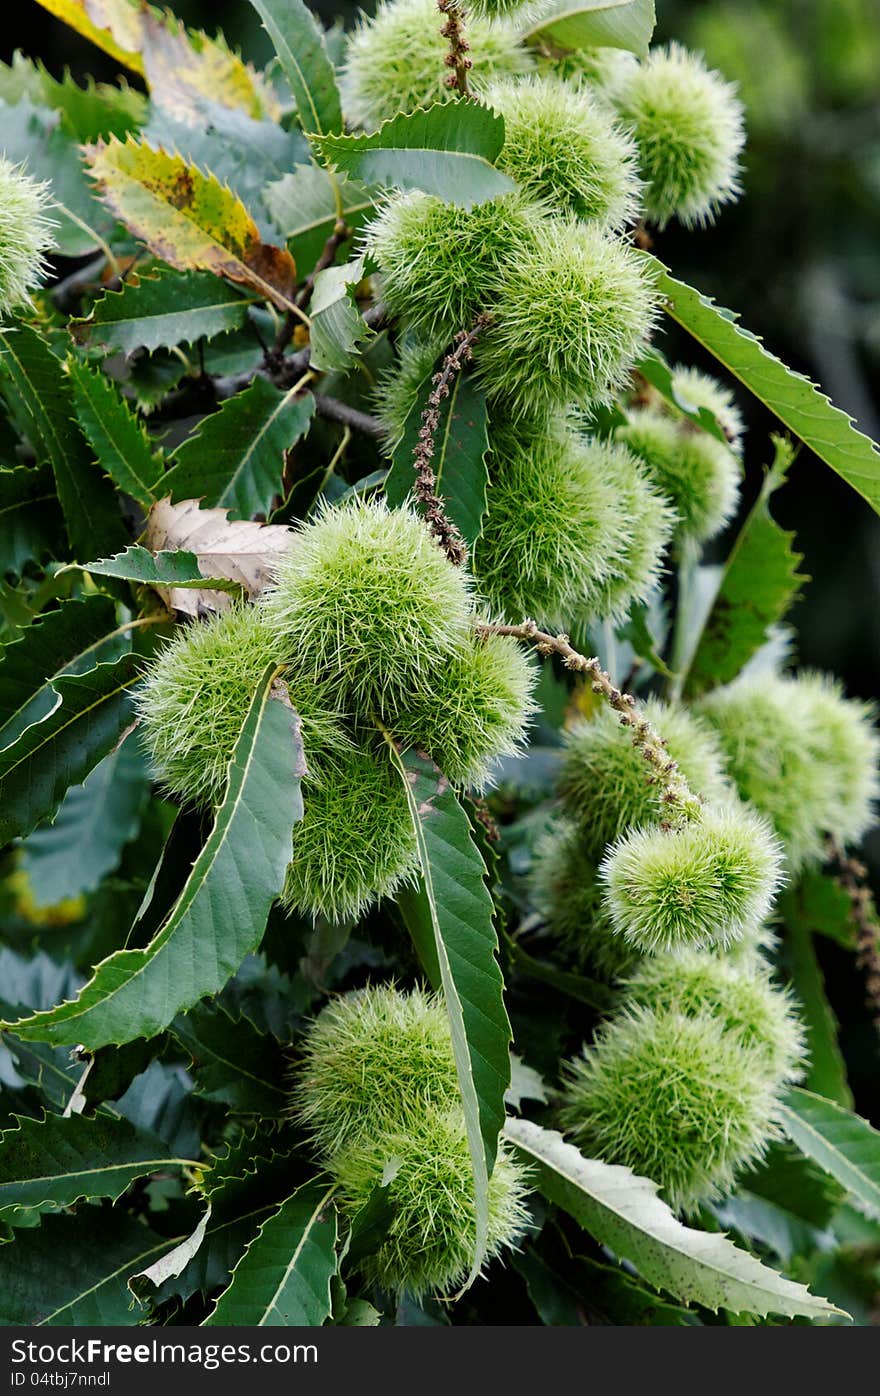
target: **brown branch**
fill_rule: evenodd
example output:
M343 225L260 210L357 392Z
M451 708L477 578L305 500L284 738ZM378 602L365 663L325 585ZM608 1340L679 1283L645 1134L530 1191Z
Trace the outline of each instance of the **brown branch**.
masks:
M340 423L360 433L378 438L383 435L383 427L379 419L369 415L338 400L318 393L313 393L315 408L317 415Z
M421 417L418 439L413 455L413 462L416 473L414 496L424 506L426 523L450 561L461 566L467 559L467 548L457 527L447 514L444 499L434 491L437 483L432 463L435 452L435 439L440 423L441 404L449 397L452 383L472 356L474 343L491 318L482 314L471 330L459 332L445 356L440 370L432 378L432 389Z
M464 14L458 0L438 0L438 7L445 20L440 32L449 42L449 51L444 58L444 64L452 70L446 78L446 86L456 89L461 97L468 98L470 94L467 75L472 66L472 62L468 56L470 46L464 36Z
M701 799L691 791L677 764L668 754L665 743L647 719L636 711L636 701L633 696L616 687L596 657L589 658L574 650L565 634L552 635L539 629L533 620L527 620L518 625L483 623L476 628L483 635L507 635L532 644L544 655L557 654L568 669L588 675L594 692L603 697L616 712L622 725L629 730L632 741L652 769L647 778L648 782L662 786L660 797L669 815L660 826L667 830L681 826L699 814L702 804Z
M848 855L835 839L829 838L825 846L829 859L837 868L837 879L850 900L850 917L856 932L857 966L865 972L867 1001L873 1012L875 1025L880 1029L880 921L873 895L867 881L867 869L860 861Z

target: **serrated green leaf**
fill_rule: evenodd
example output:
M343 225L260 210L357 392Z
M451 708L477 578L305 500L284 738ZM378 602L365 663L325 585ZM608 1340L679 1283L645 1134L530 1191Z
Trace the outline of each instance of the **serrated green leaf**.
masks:
M81 428L91 446L100 469L113 480L114 484L148 510L155 501L155 488L162 475L162 453L153 446L143 427L110 380L102 373L71 357L67 362L67 368L72 384L76 414Z
M337 371L347 369L358 344L370 335L371 331L364 321L355 301L354 293L364 274L364 256L342 265L327 267L316 274L309 310L311 320L310 337L311 349L310 366L321 371Z
M128 647L115 626L115 605L108 597L93 595L81 600L71 600L37 618L20 632L19 638L4 648L0 660L0 751L12 744L28 725L44 719L58 702L51 685L61 675L81 673L101 662L117 658Z
M119 1210L81 1205L75 1215L45 1216L37 1228L18 1231L14 1245L0 1246L0 1324L44 1326L114 1326L138 1324L143 1317L133 1305L126 1281L131 1273L153 1262L176 1243L158 1235L141 1222Z
M624 1167L585 1158L557 1132L545 1130L529 1120L508 1120L504 1132L524 1161L533 1168L538 1188L616 1255L629 1261L644 1279L686 1303L697 1302L716 1312L723 1307L735 1313L778 1314L818 1318L841 1313L832 1305L764 1265L720 1235L702 1232L683 1225L657 1194L657 1185Z
M8 469L0 466L0 577L12 574L19 575L29 562L40 563L48 555L57 554L63 533L63 521L58 503L54 480L50 465L37 467L21 466Z
M656 20L654 0L554 0L550 9L543 8L524 35L526 40L551 49L580 50L606 46L628 50L643 58L647 55Z
M83 1198L118 1198L134 1180L161 1168L188 1165L193 1160L174 1158L162 1141L135 1128L128 1120L100 1114L91 1119L74 1113L70 1116L48 1115L41 1120L21 1118L18 1128L0 1133L0 1213L15 1226L16 1210L68 1206Z
M504 143L504 118L476 101L439 103L429 108L400 114L383 123L376 132L364 135L341 135L314 137L313 144L326 161L338 170L356 176L366 184L424 191L467 208L511 191L516 185L493 165Z
M252 701L231 759L228 789L209 837L168 917L145 948L119 950L100 963L76 1000L9 1026L21 1038L60 1043L80 1043L89 1049L155 1035L201 998L219 991L261 939L271 903L279 893L291 854L291 830L303 813L300 789L302 747L294 714L275 685L274 670L270 665Z
M285 452L308 431L314 412L314 398L297 384L284 393L260 376L256 378L240 393L226 401L217 412L208 416L176 452L175 462L163 478L161 491L176 500L199 498L203 507L219 506L230 510L233 518L252 519L256 514L268 515L276 498L281 494Z
M802 375L790 369L764 346L760 339L739 324L733 314L716 306L710 299L672 276L657 259L645 252L644 256L657 276L657 287L668 315L709 352L760 401L784 423L786 427L867 500L880 513L880 452L874 442L857 430L848 415L831 404L828 398Z
M760 494L746 519L720 574L719 586L686 674L684 693L689 697L698 696L714 686L731 682L767 640L771 627L782 620L807 578L796 571L803 557L793 547L795 533L785 531L774 521L769 508L770 498L784 482L793 455L789 442L775 437L775 460L766 474Z
M186 550L152 552L139 545L131 545L123 552L113 557L83 564L80 569L98 576L107 576L158 587L180 587L186 589L212 589L240 595L243 589L240 583L224 578L208 577L200 569L198 556Z
M26 96L36 105L44 105L63 114L65 126L78 141L89 141L114 134L121 137L142 124L146 117L147 104L143 94L124 84L118 87L96 82L87 76L85 87L80 87L68 70L59 81L51 75L40 60L27 57L20 51L15 51L10 65L0 64L0 99L13 106Z
M793 986L800 1002L801 1014L806 1032L805 1082L811 1089L850 1108L854 1100L847 1079L846 1064L838 1042L838 1024L826 992L824 978L816 956L812 935L809 905L802 900L800 887L785 889L779 899L778 910L785 925L784 956Z
M120 292L107 291L96 303L89 318L73 322L72 329L78 339L101 344L111 351L128 355L141 347L149 351L191 344L241 326L245 321L249 302L235 289L210 272L179 273L170 269L154 276L143 277L135 284L125 284Z
M483 394L468 375L458 374L440 408L440 421L435 436L435 454L431 463L437 479L435 490L443 499L449 514L470 549L481 535L488 482L486 457L489 446L487 405ZM414 457L422 415L433 386L431 374L422 385L407 419L403 434L393 453L391 467L385 482L386 497L391 507L400 507L411 490L415 478Z
M118 866L124 847L137 833L150 786L146 760L136 738L130 737L95 767L82 785L70 787L51 825L37 828L21 846L21 859L36 904L45 908L95 890L105 876Z
M317 20L302 0L251 0L273 44L292 92L303 128L306 132L327 133L342 130L341 104L333 67L326 49L323 32Z
M789 1092L781 1108L782 1123L788 1136L801 1152L811 1159L844 1187L857 1204L875 1218L880 1218L880 1133L865 1120L832 1101L797 1086Z
M213 1311L201 1326L321 1326L331 1312L330 1282L339 1265L336 1253L337 1223L331 1188L317 1178L297 1189L261 1227L234 1270L229 1286L220 1296Z
M286 311L292 310L296 273L289 253L261 240L257 226L241 201L215 178L179 157L129 137L124 144L114 139L85 147L89 168L98 196L153 253L178 270L207 270L242 285Z
M128 653L113 663L102 663L83 675L55 678L52 686L59 701L48 716L26 728L12 745L0 752L0 843L29 834L39 822L54 815L68 789L83 782L89 771L113 749L132 717L130 692L139 677L135 657Z
M374 204L374 198L366 186L342 176L334 180L326 170L315 165L297 164L291 172L267 185L263 192L263 199L270 215L288 243L300 271L310 271L318 260L327 240L333 232L338 218L338 204L341 203L342 218L353 233L358 231Z
M485 882L485 866L472 837L469 821L451 785L434 765L413 751L401 753L389 738L389 754L404 784L417 840L421 875L419 895L432 931L450 1026L474 1176L477 1237L471 1279L478 1274L484 1258L488 1220L488 1183L495 1161L499 1133L505 1118L504 1097L510 1083L510 1026L503 1000L503 982L498 962L493 902Z
M62 366L38 331L20 323L14 331L0 330L0 386L14 416L31 441L39 463L51 465L71 547L76 557L90 556L95 551L109 553L125 544L125 531L112 486L93 463L87 442L76 423L71 386Z
M275 1040L264 1036L245 1018L235 1020L220 1004L198 1006L175 1020L172 1029L174 1036L192 1057L195 1091L201 1098L222 1102L239 1113L275 1118L281 1116L288 1106L289 1094L278 1072L279 1045Z

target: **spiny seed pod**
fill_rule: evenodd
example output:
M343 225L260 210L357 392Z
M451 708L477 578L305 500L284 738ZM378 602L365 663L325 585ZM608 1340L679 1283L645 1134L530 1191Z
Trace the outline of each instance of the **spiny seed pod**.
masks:
M871 707L844 698L838 684L822 675L778 676L762 674L714 691L701 700L700 710L719 734L729 772L743 798L769 818L783 842L790 869L794 872L823 857L825 836L830 834L843 843L857 841L875 820L874 805L878 792L877 766L880 749Z
M707 68L700 57L673 43L668 48L653 51L645 62L633 69L616 95L616 104L624 123L631 127L638 147L641 173L646 183L645 204L648 218L662 228L675 216L687 228L711 222L720 206L735 199L740 192L739 157L744 143L743 112L733 87Z
M468 328L493 298L496 269L522 247L539 248L544 217L536 207L520 194L509 195L465 208L419 192L392 195L365 232L365 246L381 269L383 299L391 311L428 338L449 340L457 331Z
M52 224L45 215L49 186L32 181L19 166L0 155L0 316L29 302L31 291L38 285L45 271L45 254L52 245Z
M586 848L599 861L606 847L631 828L655 825L663 818L661 791L656 783L649 783L650 771L639 749L633 743L631 730L621 724L616 713L603 705L591 720L578 722L564 734L564 756L557 788L568 817L578 825ZM638 711L660 735L692 790L710 803L722 802L730 793L719 742L709 726L679 704L665 704L651 696Z
M549 76L494 83L488 90L484 100L505 118L505 141L497 163L528 194L609 231L620 230L637 216L640 191L636 148L631 138L617 125L607 107L598 103L586 89Z
M676 397L690 408L704 408L713 415L724 432L731 448L737 454L741 453L744 423L732 392L717 380L692 367L677 365L672 371L672 386Z
M637 1006L622 1012L600 1029L594 1045L572 1064L561 1116L563 1126L587 1155L625 1166L659 1184L672 1208L687 1211L730 1190L739 1171L760 1160L769 1142L779 1134L773 1120L776 1099L759 1060L709 1013L686 1014Z
M326 509L300 530L292 550L280 560L275 585L263 598L263 613L296 680L328 684L340 710L351 711L368 722L400 710L418 684L427 684L469 636L472 623L470 590L468 577L445 557L419 517L407 509L388 510L384 503L358 500Z
M385 751L365 749L354 749L327 759L324 781L306 792L303 819L294 827L292 860L288 868L282 896L283 905L306 915L322 916L333 923L359 917L369 905L383 896L389 896L414 876L417 865L417 846L405 790Z
M366 1139L334 1159L332 1171L338 1185L341 1209L346 1217L354 1217L370 1198L376 1186L386 1181L391 1220L378 1249L358 1263L365 1280L395 1294L407 1293L416 1298L429 1292L447 1297L464 1281L473 1258L476 1230L472 1168L463 1114L459 1106L444 1111L432 1106L410 1116L401 1128ZM487 1256L492 1258L517 1242L527 1224L525 1170L501 1144L489 1184Z
M498 266L492 305L493 323L477 342L475 355L488 395L513 417L536 415L572 402L581 406L609 401L615 390L623 385L651 330L657 312L657 297L649 270L635 249L602 233L597 227L574 220L552 219L542 222L540 244L526 239Z
M841 684L828 674L806 673L799 676L798 682L804 706L815 735L814 751L829 773L834 798L826 816L827 830L840 844L857 843L876 822L876 802L880 793L878 766L880 762L880 740L875 725L876 709L873 704L845 698Z
M605 889L605 904L614 929L644 954L693 946L723 945L736 940L766 919L780 883L780 848L766 821L743 808L708 809L679 829L642 828L626 833L609 851L599 870Z
M776 1084L796 1080L802 1073L805 1040L788 991L773 985L768 969L755 962L745 966L726 957L693 950L645 958L623 988L629 1003L643 1005L658 1013L679 1012L691 1017L706 1014L713 1017L763 1064L769 1078Z
M410 415L416 403L422 385L431 376L449 341L427 339L411 331L398 339L398 361L380 377L374 396L376 410L383 427L387 451L390 455L401 441Z
M179 628L172 639L151 662L135 697L143 736L151 757L154 774L168 792L200 806L216 805L223 798L231 755L259 682L269 662L278 657L275 637L262 623L257 607L237 604L208 620ZM345 751L348 741L331 712L326 695L315 684L303 683L291 686L291 700L299 715L310 782L320 781L328 757Z
M475 635L451 655L428 687L413 693L394 719L393 730L396 740L404 747L414 747L428 753L448 779L465 787L484 788L499 758L514 754L521 748L530 717L536 710L533 695L537 674L534 664L518 642L508 636L490 635L483 639Z
M553 58L538 54L539 73L552 73L569 82L587 85L595 99L610 105L639 63L635 55L624 50L606 47L575 50Z
M741 465L739 459L725 444L687 420L676 421L662 411L642 408L629 411L627 423L615 429L615 438L628 446L642 462L660 490L669 500L680 520L677 537L702 543L717 535L735 514L739 499Z
M343 108L350 123L371 130L401 111L411 111L451 97L445 80L450 71L444 61L449 51L449 41L441 32L445 22L434 0L396 0L380 4L374 18L361 20L349 39L342 81ZM475 15L467 20L465 30L471 64L468 74L469 86L478 93L492 77L524 74L535 66L527 49L519 43L516 25Z
M603 903L603 889L598 877L598 861L589 853L579 828L562 821L558 826L541 838L536 845L530 879L530 888L535 908L544 920L547 930L563 951L565 960L574 968L604 979L612 980L631 971L640 958L633 947L613 931Z
M404 993L389 985L377 985L331 1000L311 1025L304 1038L302 1058L295 1075L292 1104L296 1115L308 1130L317 1155L326 1163L342 1150L404 1127L412 1117L421 1117L431 1106L446 1111L460 1099L448 1017L443 997L417 989Z
M473 570L482 594L494 609L514 617L529 616L550 627L567 629L580 618L618 618L625 615L634 599L647 597L658 580L662 557L671 533L673 517L626 448L581 435L564 418L544 418L493 431L488 506L482 534L474 549Z

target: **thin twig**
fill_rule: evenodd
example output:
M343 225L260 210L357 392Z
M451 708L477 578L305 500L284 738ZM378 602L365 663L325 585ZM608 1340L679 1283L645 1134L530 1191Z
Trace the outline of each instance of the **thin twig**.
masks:
M378 438L383 434L382 423L376 418L334 398L316 393L314 395L315 408L317 415L340 423L360 433Z
M444 64L452 70L446 78L446 86L457 89L461 97L468 98L470 94L467 75L472 66L472 62L468 55L470 46L464 35L464 13L457 0L438 0L438 7L445 20L440 32L449 42L449 51L444 58Z
M414 496L424 507L426 524L448 557L455 565L462 565L467 560L467 549L459 530L447 514L444 500L436 491L437 480L432 465L435 449L435 439L439 427L442 402L450 396L452 383L472 357L474 343L491 319L484 314L477 319L472 329L458 333L444 358L441 368L432 378L432 389L421 417L418 440L412 457L416 475Z
M863 863L847 854L834 838L828 838L826 848L829 859L836 866L838 880L850 900L852 922L856 931L857 965L865 972L867 1001L873 1012L875 1025L880 1029L880 920L874 898L867 881L867 869Z
M702 807L702 800L691 791L677 764L668 754L664 741L644 715L637 712L636 701L632 695L617 688L596 657L586 657L573 649L566 634L552 635L539 629L535 621L527 619L519 625L483 622L476 627L482 635L507 635L532 644L544 655L557 654L568 669L589 675L592 691L603 697L617 714L622 725L629 730L632 741L652 769L647 778L649 782L662 786L660 797L669 814L660 826L667 830L681 826L698 815Z
M351 230L341 217L335 224L313 269L305 279L296 295L294 304L298 312L304 310L311 298L317 274L333 264L340 245L351 236ZM270 363L279 361L300 320L300 315L293 311L288 311L283 318L278 330L271 350L267 358Z

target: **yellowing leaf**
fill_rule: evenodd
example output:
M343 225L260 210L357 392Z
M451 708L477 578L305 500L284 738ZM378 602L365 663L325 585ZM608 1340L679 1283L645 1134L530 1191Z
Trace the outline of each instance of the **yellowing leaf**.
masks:
M195 555L205 578L219 578L238 583L251 596L263 590L270 580L274 561L290 549L294 540L294 533L284 526L227 520L228 511L222 508L200 509L197 501L189 500L174 504L165 498L155 504L149 515L143 541L152 552L185 550ZM221 592L174 587L169 590L157 587L171 609L192 616L203 614L206 609L217 610L229 605L229 596Z
M124 144L114 139L85 147L89 170L96 183L96 194L152 252L178 270L207 270L253 289L283 310L293 309L292 298L296 281L296 267L288 251L262 242L255 222L239 199L219 181L181 158L130 137Z
M155 104L184 120L199 120L198 97L203 97L257 118L278 116L278 104L256 72L228 47L222 36L214 39L199 31L189 31L172 15L155 9L139 0L37 0L47 10L125 66L145 77Z
M201 123L200 97L243 112L256 119L277 114L277 105L263 86L254 70L229 48L221 38L213 39L200 32L189 32L170 23L159 22L148 11L145 17L141 52L144 71L155 104L181 120L197 124Z
M140 74L144 71L139 52L142 30L142 15L139 7L128 0L38 0L42 7L125 66Z

